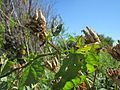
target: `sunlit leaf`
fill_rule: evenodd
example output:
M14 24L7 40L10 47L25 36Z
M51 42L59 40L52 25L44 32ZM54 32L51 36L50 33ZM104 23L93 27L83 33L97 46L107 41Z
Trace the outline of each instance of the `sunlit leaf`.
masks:
M82 48L80 48L76 51L77 53L86 54L88 53L89 50L90 52L91 46L86 46Z
M74 87L73 83L69 81L68 83L67 81L64 87L63 90L70 90Z
M83 47L85 45L85 41L83 37L81 36L79 36L77 42L76 41L76 46Z
M88 55L86 57L85 61L90 64L93 65L97 66L99 61L99 58L96 54L92 53L88 53Z
M70 34L69 41L77 42L76 41L76 39L72 36Z
M75 79L72 79L72 83L73 82L75 86L81 83L81 82L80 78L76 77Z
M92 73L96 70L93 65L89 64L86 65L88 72L88 73Z

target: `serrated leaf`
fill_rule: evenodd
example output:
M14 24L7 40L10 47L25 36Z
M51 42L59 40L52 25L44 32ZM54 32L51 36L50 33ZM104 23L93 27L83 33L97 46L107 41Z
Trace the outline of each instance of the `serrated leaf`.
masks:
M37 59L39 60L35 60L35 62L30 66L26 68L22 75L22 77L20 81L21 81L20 84L19 88L21 89L19 90L22 90L24 86L31 86L33 83L33 85L39 82L40 80L40 79L44 73L44 67L40 64L42 63L42 59Z
M22 75L22 77L20 81L19 88L21 90L24 88L25 84L26 81L30 70L30 66L28 67L24 70L24 71Z
M53 90L55 89L56 90L62 89L67 81L69 81L73 79L77 76L79 69L80 71L81 65L80 61L81 55L82 54L71 54L70 53L69 58L65 58L63 62L63 64L60 69L58 73L56 74L56 78L62 77L59 83L57 83L54 85L53 86Z

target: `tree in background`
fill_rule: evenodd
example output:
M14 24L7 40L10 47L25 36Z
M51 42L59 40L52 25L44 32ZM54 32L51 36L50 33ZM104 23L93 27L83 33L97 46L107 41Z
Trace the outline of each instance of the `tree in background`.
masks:
M107 36L107 38L104 34L100 34L98 35L102 43L100 44L104 47L113 46L114 40L113 41L112 37Z

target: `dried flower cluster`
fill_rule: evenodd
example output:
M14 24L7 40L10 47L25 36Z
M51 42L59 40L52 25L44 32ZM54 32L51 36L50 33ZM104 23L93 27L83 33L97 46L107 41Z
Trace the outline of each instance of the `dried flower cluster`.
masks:
M120 42L118 40L118 44L116 46L107 48L108 53L112 55L112 57L116 59L116 60L120 60Z
M120 74L120 69L117 70L109 69L107 71L108 76L112 78L112 80L116 82L119 87L120 85L120 76L119 78Z
M46 67L52 71L57 72L59 69L59 63L57 59L58 58L54 58L50 61L46 61L45 63Z
M46 21L45 17L42 12L41 10L36 9L35 13L31 19L31 21L30 22L26 24L26 27L30 28L34 34L38 36L40 40L40 41L44 41L45 39L46 34L45 36L46 28Z
M85 35L85 38L84 36L86 43L86 44L95 43L100 43L101 42L97 34L87 26L86 25L86 30L82 30L82 31Z

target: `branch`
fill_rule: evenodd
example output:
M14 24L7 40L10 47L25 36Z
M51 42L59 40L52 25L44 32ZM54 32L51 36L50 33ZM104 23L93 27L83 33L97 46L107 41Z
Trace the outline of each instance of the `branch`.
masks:
M20 20L18 18L17 11L16 13L15 7L13 1L14 0L11 0L11 1L13 8L14 13L16 18L17 18L18 23L21 25Z
M30 15L32 3L32 0L29 0L29 2L28 13Z
M55 49L59 54L60 52L60 51L56 46L55 48L55 44L54 46L51 42L47 41L49 45Z
M92 89L94 90L95 82L96 82L97 70L95 70L95 72L93 84Z
M20 69L26 68L28 66L38 59L38 58L43 57L49 55L55 55L57 53L55 52L53 53L49 53L37 55L34 59L35 60L33 60L22 66L9 71L6 73L0 76L0 78L2 78L7 76Z

